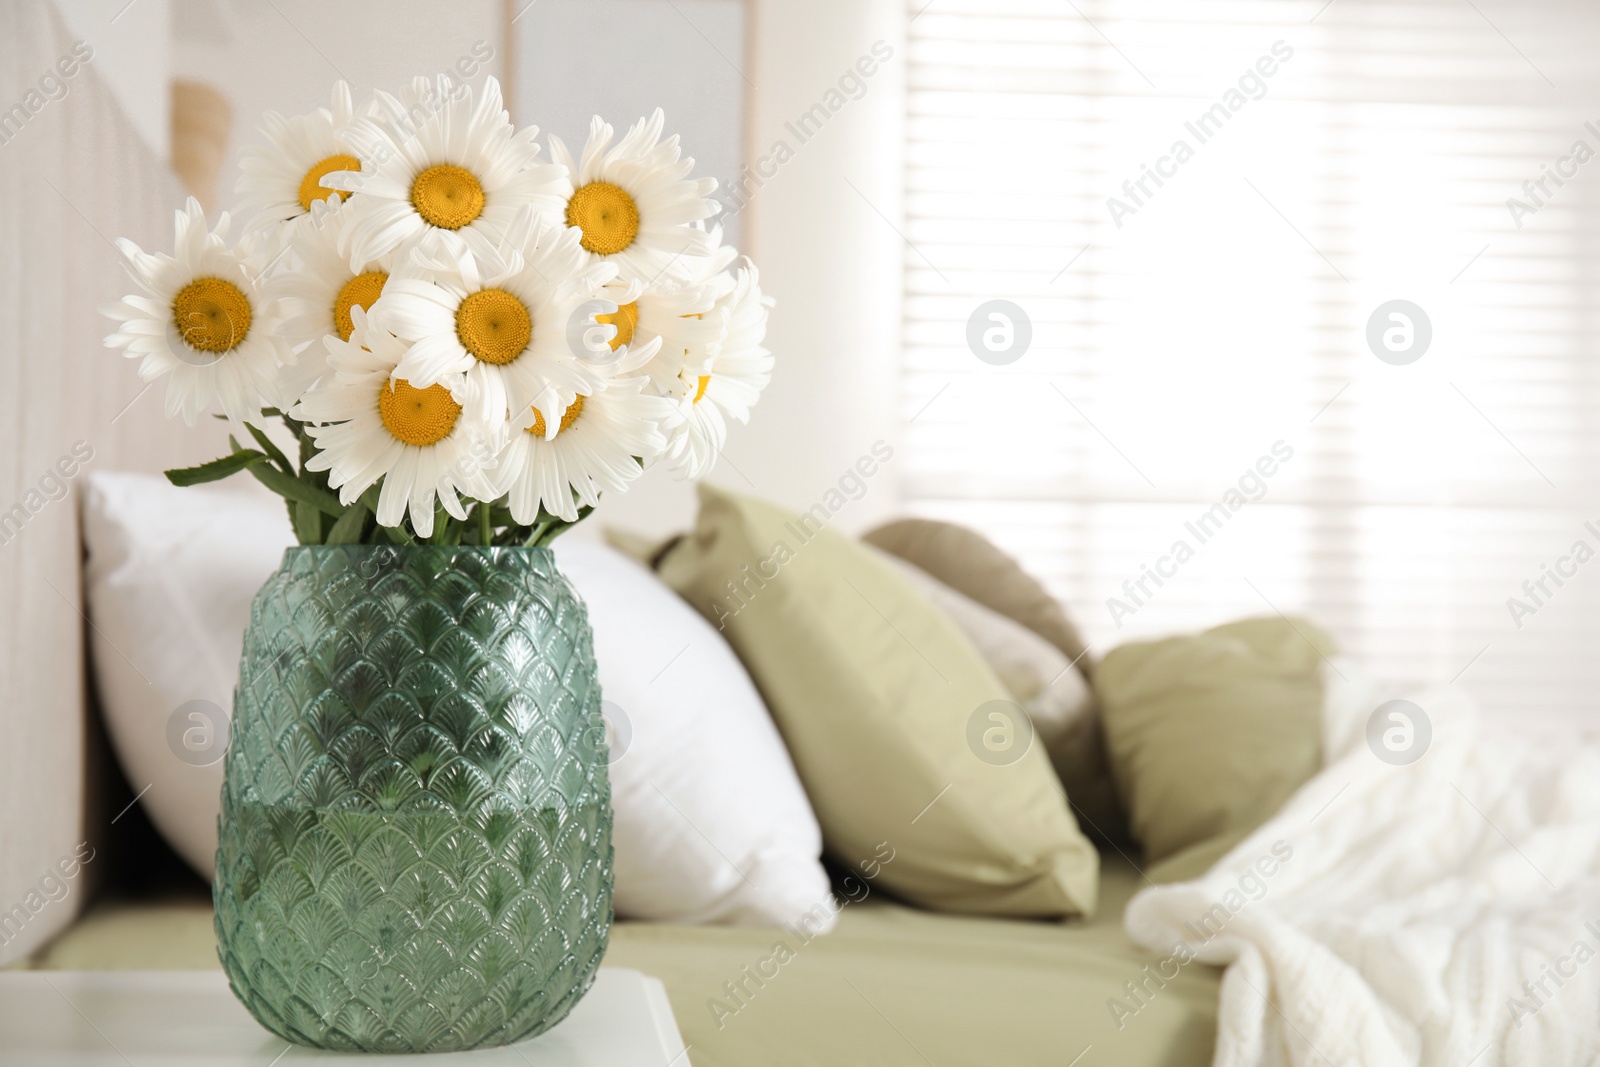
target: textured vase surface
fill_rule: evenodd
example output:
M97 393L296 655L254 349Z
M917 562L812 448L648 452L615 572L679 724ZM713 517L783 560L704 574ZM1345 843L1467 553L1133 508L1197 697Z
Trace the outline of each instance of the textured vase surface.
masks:
M593 983L612 923L612 820L598 682L586 609L544 548L311 546L291 548L252 604L225 768L214 892L219 953L234 992L264 1026L289 1041L321 1048L389 1052L448 1051L503 1044L542 1032L563 1019Z

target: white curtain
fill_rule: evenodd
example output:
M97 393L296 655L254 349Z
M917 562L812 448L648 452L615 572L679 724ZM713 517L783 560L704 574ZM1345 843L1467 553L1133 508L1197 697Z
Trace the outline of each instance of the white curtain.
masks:
M910 0L903 397L906 495L915 511L983 526L1046 577L1101 651L1136 637L1194 629L1246 614L1304 613L1383 674L1465 685L1493 710L1543 722L1592 715L1600 700L1600 496L1595 493L1600 380L1593 326L1600 261L1600 97L1590 44L1600 38L1600 7L1572 2L1243 0L1137 3L1114 0ZM1008 300L1026 315L1032 342L1014 362L995 364L1015 353L1020 317L979 306Z

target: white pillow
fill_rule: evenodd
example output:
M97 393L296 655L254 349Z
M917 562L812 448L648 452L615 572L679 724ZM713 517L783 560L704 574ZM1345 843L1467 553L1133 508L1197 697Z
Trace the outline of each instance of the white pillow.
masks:
M615 811L616 911L630 918L698 923L779 924L794 922L830 898L828 879L821 866L822 834L780 735L743 666L717 631L648 569L603 544L569 533L555 543L556 560L588 605L613 749L610 771Z
M691 923L776 924L833 917L818 825L770 716L739 662L717 632L648 571L612 550L570 535L556 543L560 567L589 606L604 699L617 750L612 757L616 910L621 917ZM283 503L247 481L178 489L155 475L96 472L89 479L83 512L93 665L101 707L120 760L153 822L179 854L207 878L213 870L222 769L222 730L208 749L202 700L229 714L250 602L293 540Z
M181 490L155 475L93 471L88 478L82 513L91 659L99 704L118 759L152 822L181 857L208 879L213 871L226 730L251 600L294 541L284 504L249 479ZM209 712L224 720L208 731L206 721L189 718ZM169 724L177 719L175 745L169 740Z

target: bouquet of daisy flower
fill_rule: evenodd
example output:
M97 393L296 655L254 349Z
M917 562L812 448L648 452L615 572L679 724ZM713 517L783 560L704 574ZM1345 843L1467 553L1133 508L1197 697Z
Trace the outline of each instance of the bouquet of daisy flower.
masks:
M294 118L266 115L264 144L245 150L238 188L249 214L242 236L230 245L227 214L210 230L195 199L177 214L174 254L148 254L127 240L117 242L142 292L103 309L121 324L105 341L139 363L144 382L167 378L166 411L191 423L209 410L233 424L230 454L201 466L166 472L173 484L192 485L247 471L286 500L299 543L542 545L592 511L603 492L619 492L657 460L689 479L706 473L722 450L729 418L743 422L770 377L773 358L763 345L768 307L753 265L722 244L712 178L695 179L659 109L618 139L598 116L578 159L553 135L545 161L533 127L514 129L494 78L478 93L443 76L356 103L344 82L335 85L331 106Z

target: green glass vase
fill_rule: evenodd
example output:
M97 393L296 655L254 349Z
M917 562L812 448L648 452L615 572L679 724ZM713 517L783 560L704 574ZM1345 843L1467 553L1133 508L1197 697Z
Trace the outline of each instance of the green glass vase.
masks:
M360 546L293 547L254 600L244 645L223 788L214 892L219 953L234 993L266 1028L291 1042L326 1049L381 1052L451 1051L504 1044L542 1032L563 1019L591 985L607 944L612 918L612 819L597 674L586 609L545 548Z

